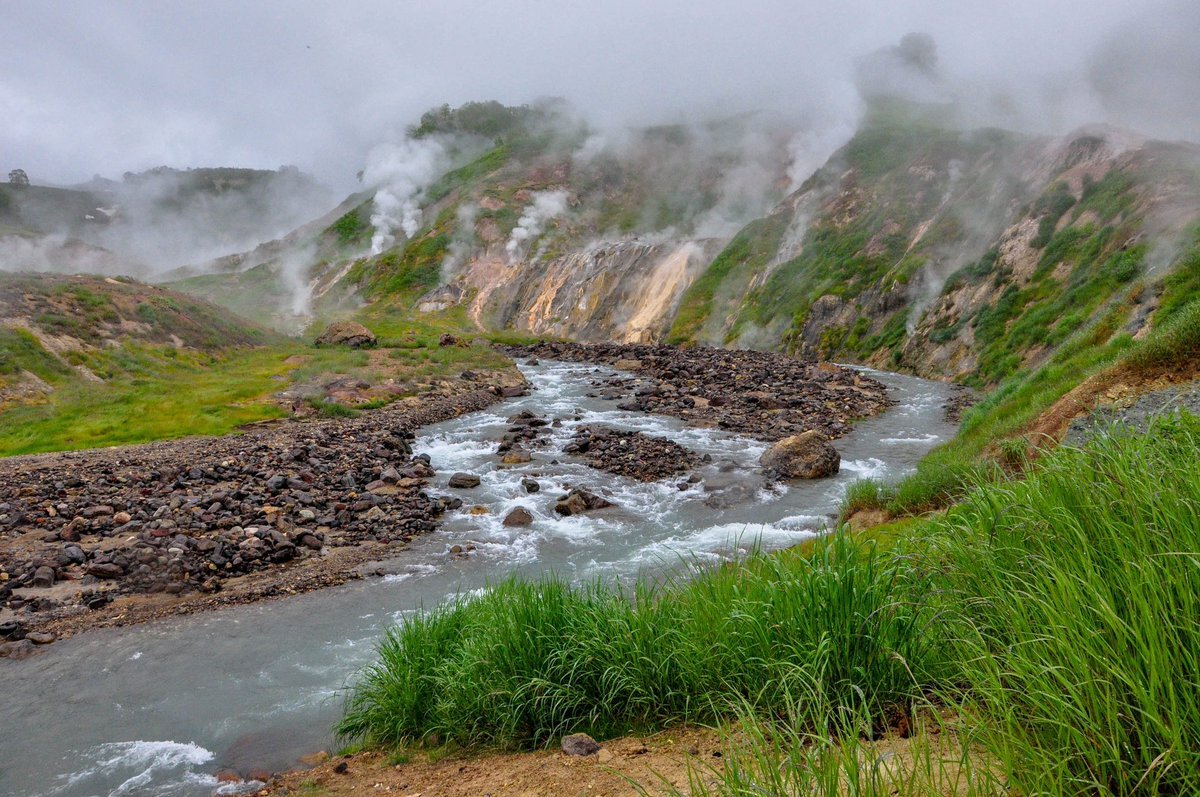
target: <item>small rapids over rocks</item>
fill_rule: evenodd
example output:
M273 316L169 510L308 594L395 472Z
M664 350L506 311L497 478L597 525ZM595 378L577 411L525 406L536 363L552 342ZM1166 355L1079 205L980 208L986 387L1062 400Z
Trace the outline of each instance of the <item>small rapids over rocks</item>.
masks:
M412 447L437 469L429 493L461 499L462 507L445 515L438 531L415 539L400 557L368 568L382 576L315 593L130 628L97 630L58 643L45 655L3 663L5 688L0 696L0 795L7 797L102 795L212 795L249 787L217 781L222 769L246 775L294 766L302 756L333 745L328 731L340 712L342 689L373 657L373 647L388 625L457 595L474 593L513 573L531 577L552 571L579 581L632 578L691 562L709 563L752 548L777 549L811 538L827 524L849 482L862 477L894 478L909 470L933 446L953 433L941 409L954 390L940 383L872 371L863 374L886 384L894 405L833 442L843 461L840 474L823 480L770 482L757 465L768 444L725 429L691 427L679 418L621 409L602 387L630 375L586 364L545 361L521 367L534 388L530 394L422 430ZM687 452L673 476L641 482L639 469L614 473L589 466L587 456L620 462L621 440L664 456L680 447ZM609 507L562 516L554 507L571 488L587 491L614 504ZM448 483L458 472L479 478L476 487L452 488ZM523 525L503 523L518 508L529 513ZM579 451L579 440L598 438L597 452Z

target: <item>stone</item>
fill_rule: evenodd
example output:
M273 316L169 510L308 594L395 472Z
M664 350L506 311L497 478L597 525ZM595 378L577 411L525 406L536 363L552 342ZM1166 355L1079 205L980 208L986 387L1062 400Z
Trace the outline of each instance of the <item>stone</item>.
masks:
M503 526L508 527L517 527L528 526L532 524L534 519L530 511L524 507L516 507L507 514L502 522Z
M639 370L642 366L642 362L640 359L624 358L615 361L613 367L618 370Z
M42 645L49 644L55 641L56 637L53 633L45 632L29 632L25 638L36 645Z
M53 586L56 580L56 574L53 568L48 566L41 566L36 569L30 585L34 587L48 588Z
M772 445L759 459L762 467L784 478L816 479L831 476L840 470L840 456L826 436L815 430L810 430L800 434L785 438Z
M132 521L132 517L128 512L122 511L116 513L113 517L113 522L118 525L123 525Z
M532 461L532 457L526 450L519 448L514 448L505 454L501 459L501 463L505 465L515 465L528 463Z
M481 482L480 477L472 474L459 472L452 475L449 480L448 485L450 488L461 489L469 489L479 486Z
M85 570L88 574L100 579L120 579L124 574L123 569L118 565L114 563L93 563Z
M314 341L316 346L329 345L336 345L354 348L372 347L377 345L377 337L363 325L353 322L346 321L330 324Z
M526 478L521 481L522 486L527 493L536 493L540 491L540 483L534 479Z
M561 744L561 748L564 753L570 756L589 756L597 753L602 749L601 745L588 735L583 733L579 733L563 737Z
M593 493L579 488L574 488L567 495L560 497L554 507L555 512L564 516L576 515L586 511L596 510L613 506L611 502Z
M25 638L21 640L7 642L0 644L0 658L9 658L17 660L26 658L33 653L35 647L34 643Z

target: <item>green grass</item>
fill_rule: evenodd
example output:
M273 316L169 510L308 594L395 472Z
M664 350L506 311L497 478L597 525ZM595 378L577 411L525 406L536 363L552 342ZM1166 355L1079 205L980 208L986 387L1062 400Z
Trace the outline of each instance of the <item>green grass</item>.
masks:
M574 590L560 580L506 581L485 594L412 618L387 636L373 665L350 691L340 733L370 745L397 747L435 736L466 745L538 746L577 730L605 736L690 720L733 722L730 753L715 787L697 787L706 773L696 772L693 794L937 795L952 784L962 794L1078 795L1176 795L1200 793L1200 515L1200 419L1185 416L1158 422L1145 436L1113 430L1082 449L1060 449L1034 465L1026 480L982 484L946 515L910 525L887 547L836 534L802 551L755 557L626 593L600 585ZM931 727L906 756L889 762L870 743L898 715Z
M272 378L281 377L289 370L276 350L241 350L221 357L191 353L170 357L162 350L144 347L133 354L143 372L120 376L107 385L78 380L60 384L46 404L13 407L0 414L0 456L135 443L194 435L226 434L243 424L283 416L281 407L261 401L266 393L281 386Z
M292 340L265 347L231 349L212 353L130 342L114 347L68 351L59 358L45 351L30 334L0 327L0 384L24 369L34 373L55 387L42 404L13 406L0 411L0 456L138 443L189 436L228 434L249 423L283 417L288 413L271 396L295 383L325 381L337 374L378 382L367 352L336 347L315 348ZM396 378L410 383L414 395L436 380L457 377L464 369L486 374L509 367L509 360L488 345L441 347L437 342L445 331L472 339L472 326L461 308L440 314L419 315L381 302L359 317L378 335ZM353 409L317 398L313 406L323 417L345 417L386 404L384 400ZM69 365L85 367L104 382L85 381Z
M986 728L983 740L1007 772L1009 783L1021 794L1200 794L1200 585L1200 518L1194 501L1200 490L1200 423L1190 418L1160 423L1151 437L1117 435L1086 450L1063 450L1048 458L1027 480L979 490L930 529L932 562L943 569L967 698Z
M916 586L923 580L901 559L885 554L873 544L838 535L819 544L809 555L761 556L655 587L641 584L628 593L601 584L578 590L553 577L537 583L509 579L477 599L466 599L412 619L389 634L381 646L379 663L368 670L351 694L338 733L376 745L398 745L432 737L467 745L537 746L575 730L605 736L677 722L716 719L737 699L766 712L786 710L790 691L815 688L831 704L867 708L880 716L912 698L938 671L940 647L919 588L901 598L898 584Z

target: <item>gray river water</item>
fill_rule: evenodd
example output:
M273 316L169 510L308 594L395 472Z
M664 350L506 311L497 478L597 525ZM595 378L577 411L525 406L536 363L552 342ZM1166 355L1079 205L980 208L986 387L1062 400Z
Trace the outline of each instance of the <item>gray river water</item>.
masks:
M282 770L301 756L334 745L330 729L339 714L344 686L372 659L373 647L385 630L403 617L514 573L534 576L551 571L577 581L651 574L687 561L718 559L751 547L780 549L821 533L849 481L866 476L893 479L910 470L925 452L955 431L941 417L949 386L906 376L868 372L887 384L896 407L862 423L835 444L842 456L842 472L828 479L765 489L756 463L765 445L724 431L688 428L675 419L617 411L616 402L587 397L595 377L613 372L572 364L521 366L536 389L528 396L423 430L413 448L430 455L438 475L430 489L458 494L471 506L485 506L487 514L453 513L434 534L420 538L391 565L392 575L292 598L122 629L98 630L56 644L42 655L0 665L0 794L10 797L104 795L210 795L221 792L213 774L221 768ZM558 453L578 424L598 423L665 436L714 459L698 472L705 484L682 492L673 480L648 485L595 471ZM528 465L500 468L494 446L510 416L525 409L562 422ZM565 482L608 495L618 508L561 519L549 510ZM480 474L483 484L470 491L446 491L445 482L455 470ZM499 523L507 511L521 504L536 516L531 528L506 528ZM527 495L519 481L538 477L543 491ZM466 558L448 555L452 545L475 546Z

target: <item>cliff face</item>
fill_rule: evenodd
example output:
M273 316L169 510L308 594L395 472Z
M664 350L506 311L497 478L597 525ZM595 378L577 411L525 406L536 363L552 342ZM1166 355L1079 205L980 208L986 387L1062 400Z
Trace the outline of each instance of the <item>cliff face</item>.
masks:
M466 302L471 317L484 328L516 330L542 336L594 341L612 341L629 343L654 342L662 338L684 291L721 248L720 240L703 239L654 243L632 240L602 243L543 262L509 261L501 255L485 254L470 261L459 279L428 296L420 306L427 311L443 309L453 303Z

